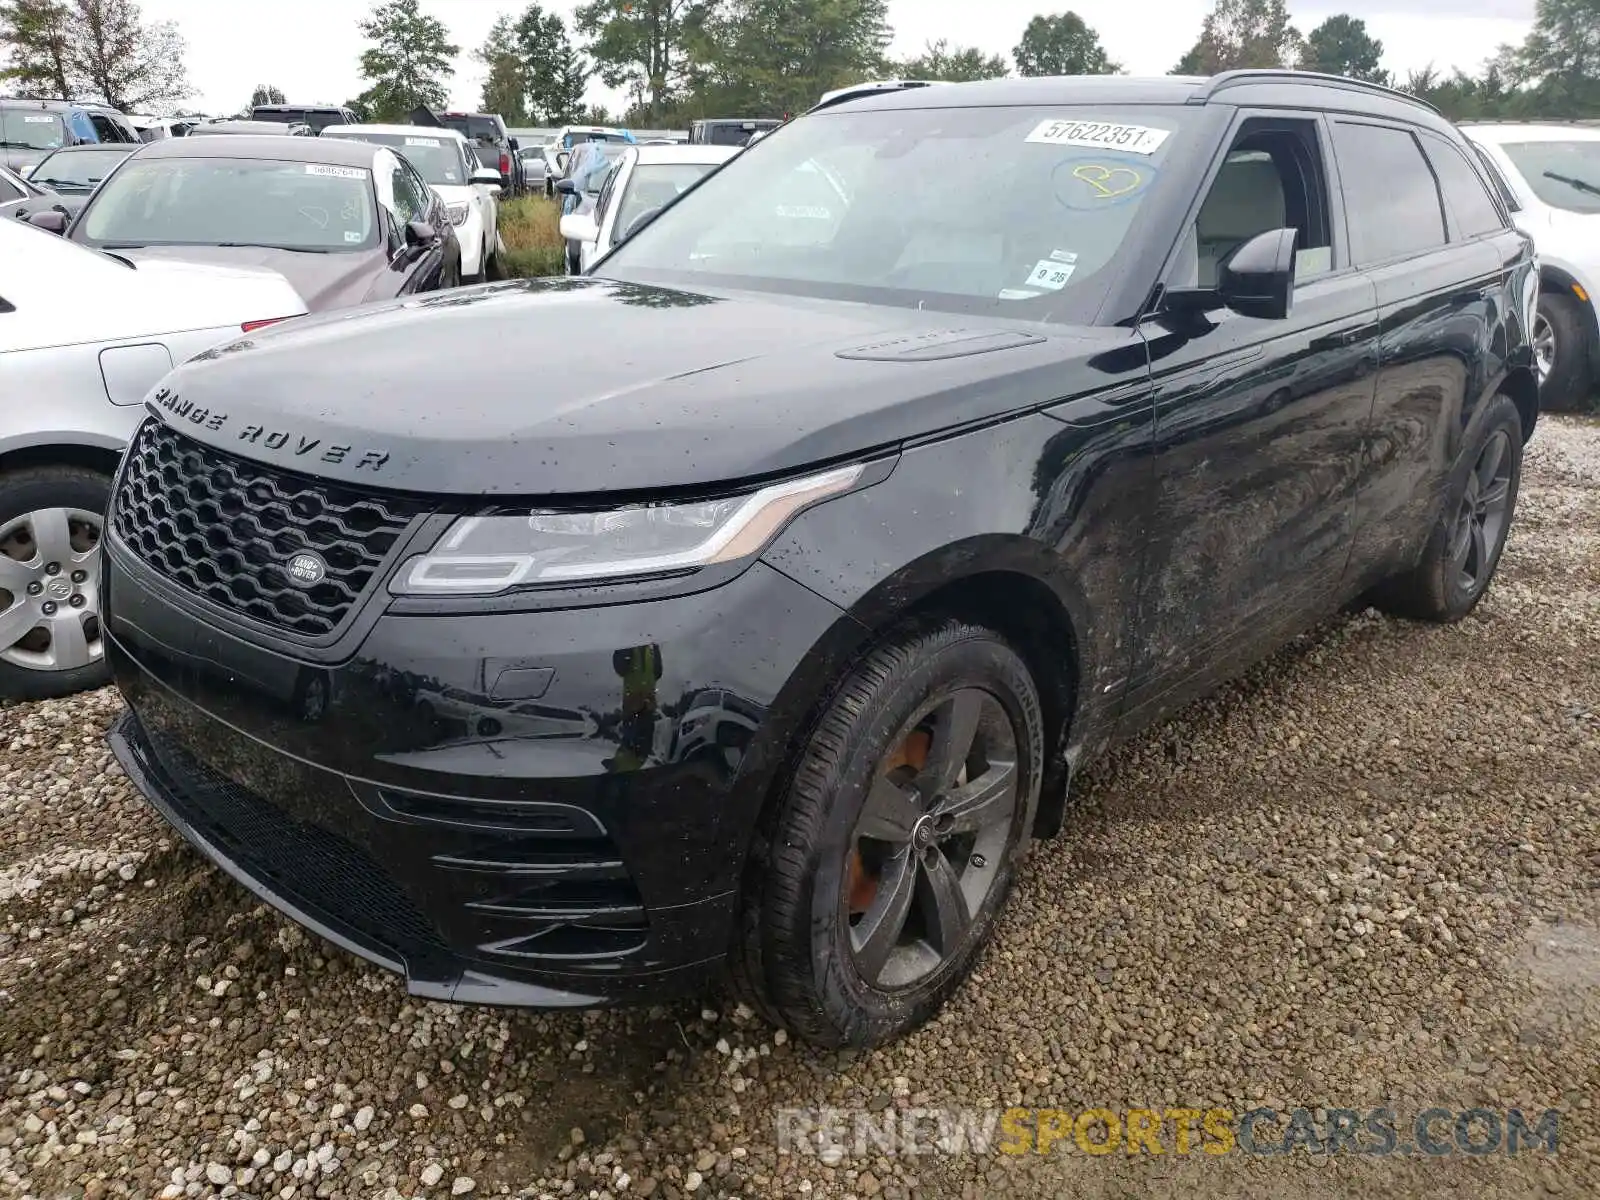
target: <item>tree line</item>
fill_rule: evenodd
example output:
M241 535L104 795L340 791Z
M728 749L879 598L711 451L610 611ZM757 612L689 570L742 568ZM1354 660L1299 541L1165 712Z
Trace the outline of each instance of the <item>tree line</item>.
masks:
M97 100L127 111L165 110L191 94L184 66L185 44L173 22L145 22L139 6L131 0L0 0L0 87L21 96L73 100Z
M889 56L888 0L585 0L569 23L537 2L500 16L473 56L485 69L480 105L515 125L587 121L673 128L703 116L781 117L805 110L826 90L871 78L895 77L958 81L997 77L1121 73L1092 27L1073 11L1034 16L1007 57L937 39L906 59ZM1303 35L1291 20L1286 0L1214 0L1195 42L1171 73L1205 75L1236 68L1297 67L1381 83L1417 94L1453 118L1555 119L1600 117L1600 0L1538 0L1534 27L1522 44L1497 46L1477 70L1421 68L1397 79L1382 67L1383 47L1359 18L1335 14ZM170 22L145 23L134 0L0 0L0 84L21 95L100 99L124 108L161 108L188 95L181 36ZM404 120L415 107L444 108L459 47L443 22L421 11L418 0L380 0L359 27L367 43L358 61L367 89L348 103L371 120ZM595 78L628 97L621 113L587 106L583 97ZM252 102L282 101L281 89L261 83Z

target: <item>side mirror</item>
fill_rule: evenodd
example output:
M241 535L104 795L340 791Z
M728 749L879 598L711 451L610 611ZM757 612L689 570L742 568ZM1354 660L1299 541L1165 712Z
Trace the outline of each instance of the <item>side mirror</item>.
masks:
M555 192L565 195L577 196L581 194L576 181L570 178L564 178L557 181L554 185Z
M487 167L480 167L472 172L469 182L476 185L485 185L497 187L503 186L504 179L499 170Z
M29 224L54 234L64 235L69 223L67 215L58 209L51 209L30 214L27 219Z
M1257 235L1234 250L1222 264L1219 271L1218 292L1223 304L1241 315L1270 320L1284 320L1290 315L1295 277L1295 256L1296 230L1285 228Z
M520 143L518 137L510 137L508 141L509 149L513 152L519 151L520 147Z
M560 233L566 240L581 242L594 242L598 240L599 234L597 223L591 215L570 214L560 219Z
M405 240L408 247L417 248L429 246L437 240L437 233L433 225L425 221L414 221L408 223L405 228Z
M1284 320L1290 315L1295 277L1296 230L1284 228L1258 234L1234 249L1219 267L1217 287L1177 289L1167 292L1165 304L1171 311L1201 313L1227 308L1244 316L1270 320Z

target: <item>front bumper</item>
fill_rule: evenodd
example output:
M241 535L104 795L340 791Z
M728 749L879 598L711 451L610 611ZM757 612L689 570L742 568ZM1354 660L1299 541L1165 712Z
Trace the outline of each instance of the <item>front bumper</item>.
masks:
M548 1008L657 1000L704 988L730 943L743 858L757 814L808 699L794 680L816 670L808 652L840 622L840 610L761 563L715 591L643 603L475 616L380 616L352 658L334 667L300 661L199 619L112 539L107 541L103 604L108 658L130 708L110 735L116 757L149 801L180 833L256 894L316 932L372 962L403 972L412 994L435 999ZM542 691L535 699L497 700L507 661L516 664L512 690Z

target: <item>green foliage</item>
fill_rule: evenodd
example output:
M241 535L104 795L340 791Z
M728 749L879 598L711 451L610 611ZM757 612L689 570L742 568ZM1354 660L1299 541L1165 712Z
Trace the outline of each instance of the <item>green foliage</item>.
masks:
M894 73L902 78L959 82L1003 77L1008 74L1007 64L1001 56L986 55L975 47L951 47L946 39L926 43L923 53L900 64Z
M250 101L250 106L287 103L284 92L274 85L259 84L254 88Z
M522 125L526 122L525 103L526 81L512 19L503 13L495 21L485 42L473 52L473 57L489 69L481 91L479 110L499 114L511 125Z
M1030 20L1012 53L1020 75L1027 76L1087 75L1120 73L1123 68L1108 58L1097 33L1074 12L1069 11L1051 16L1037 15Z
M1304 41L1289 19L1285 0L1216 0L1215 8L1204 18L1200 38L1174 69L1173 74L1208 75L1240 68L1292 67L1300 60Z
M1381 83L1389 83L1389 75L1381 66L1383 44L1369 35L1364 21L1342 14L1330 17L1315 28L1306 39L1304 56L1301 65L1303 69Z
M524 83L525 108L531 122L561 125L575 121L584 106L584 91L592 72L583 57L574 50L566 25L558 13L544 11L536 2L526 8L513 27L517 54Z
M449 41L444 23L419 11L418 0L383 0L358 27L371 44L360 56L361 75L372 84L360 97L363 106L375 122L403 122L417 106L442 109L448 101L447 81L453 74L451 62L460 49Z
M586 49L597 65L599 77L609 86L628 90L636 109L642 108L648 117L658 117L686 83L689 66L688 42L698 33L714 0L593 0L578 7L574 17L577 30L589 39Z
M55 0L12 0L0 4L0 49L6 50L5 65L0 71L0 78L22 97L49 96L74 99L76 93L69 26L71 15L66 5Z
M10 0L0 4L0 46L7 58L0 76L23 95L81 99L98 99L122 109L165 108L190 95L183 63L186 46L172 21L145 23L139 6L130 0Z
M885 0L728 0L706 14L694 32L690 81L701 113L758 117L779 117L809 109L825 91L893 72L883 55L890 39Z

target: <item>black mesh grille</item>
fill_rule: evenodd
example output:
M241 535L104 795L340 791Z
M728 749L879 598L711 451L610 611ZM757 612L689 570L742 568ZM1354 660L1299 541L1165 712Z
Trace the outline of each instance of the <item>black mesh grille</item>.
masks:
M163 794L180 813L220 847L248 874L279 895L327 921L344 926L357 940L404 959L449 953L442 937L382 866L364 850L326 830L298 822L278 808L199 762L169 739L132 722L130 743L171 785Z
M203 446L151 418L142 425L130 447L111 517L115 534L150 566L177 585L221 607L311 640L330 636L342 625L412 521L425 512L423 505L285 473ZM326 564L325 578L309 587L293 583L284 569L289 558L305 550L316 553Z

